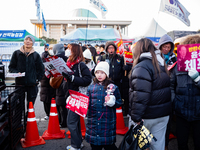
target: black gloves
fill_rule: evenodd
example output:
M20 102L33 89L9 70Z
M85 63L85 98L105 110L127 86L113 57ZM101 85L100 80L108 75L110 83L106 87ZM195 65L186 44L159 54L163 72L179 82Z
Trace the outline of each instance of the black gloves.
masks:
M123 70L125 70L129 71L130 69L128 65L124 65L123 68Z
M67 79L69 81L73 82L74 78L74 75L71 75L67 73L63 72L62 73L63 77Z

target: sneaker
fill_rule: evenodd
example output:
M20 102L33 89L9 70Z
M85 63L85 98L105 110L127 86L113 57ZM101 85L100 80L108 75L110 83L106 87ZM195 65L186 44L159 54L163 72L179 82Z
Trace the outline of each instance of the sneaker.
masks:
M47 120L49 119L49 116L45 116L44 119Z
M71 145L68 145L66 148L66 150L71 150Z
M78 149L71 147L71 145L68 145L66 148L66 150L80 150L84 147L83 143L81 143L81 147L82 148Z

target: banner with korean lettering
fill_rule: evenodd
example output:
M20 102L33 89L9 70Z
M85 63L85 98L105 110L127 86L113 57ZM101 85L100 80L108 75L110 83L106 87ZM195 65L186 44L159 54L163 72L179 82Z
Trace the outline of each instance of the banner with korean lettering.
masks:
M71 97L71 101L70 99L66 106L66 108L67 108L79 115L83 117L86 117L87 112L88 108L89 101L89 97L83 94L76 91L70 90L69 89L69 93Z
M13 39L24 38L25 36L26 30L14 30L16 31L8 30L1 30L0 33L0 38L6 38Z
M192 68L192 69L196 69L199 73L200 71L200 44L189 44L185 45L178 45L177 48L177 67L178 71L183 71L187 72L188 70Z
M132 52L124 51L124 54L125 60L127 64L131 64L132 66L133 62L133 53Z
M182 21L182 22L188 26L190 26L190 21L188 17L190 14L182 4L177 0L161 0L160 8L159 11L167 13L177 18Z

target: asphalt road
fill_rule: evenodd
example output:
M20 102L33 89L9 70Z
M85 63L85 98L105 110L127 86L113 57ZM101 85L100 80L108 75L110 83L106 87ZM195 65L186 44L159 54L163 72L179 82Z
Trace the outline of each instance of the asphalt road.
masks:
M70 139L66 138L68 137L66 135L65 138L61 139L49 140L45 140L46 144L42 145L35 146L28 148L22 148L21 143L18 144L16 149L19 150L25 150L23 149L30 150L46 149L49 150L65 150L66 148L66 146L70 145ZM34 106L35 108L35 112L37 123L39 133L40 137L48 127L48 121L44 120L45 113L44 112L43 103L40 101L39 96L38 96ZM177 145L177 141L176 139L172 139L171 141L170 139L168 150L178 150ZM83 139L83 144L85 145L83 149L81 150L90 150L90 145L84 140ZM122 135L117 135L117 138L116 145L119 146L121 141L122 141L123 137ZM191 139L190 140L189 144L190 150L193 150L193 145ZM68 129L66 128L62 128L63 131L64 129L67 133Z

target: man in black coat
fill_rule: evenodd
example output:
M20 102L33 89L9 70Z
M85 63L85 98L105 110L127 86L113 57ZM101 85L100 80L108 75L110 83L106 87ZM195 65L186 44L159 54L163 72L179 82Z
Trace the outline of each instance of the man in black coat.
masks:
M123 71L124 63L124 58L117 54L116 55L117 48L114 42L110 41L108 42L107 42L105 46L105 48L106 52L108 53L102 56L99 56L98 61L97 59L97 63L101 61L105 61L109 63L110 68L109 73L110 75L109 76L112 80L114 83L114 84L118 86L121 94L122 96L122 88L121 90L122 84L122 78L124 75L124 69Z
M29 102L33 102L33 105L37 96L38 91L38 87L37 86L39 82L42 78L44 74L44 66L42 62L42 60L39 54L36 52L35 51L33 47L35 40L33 36L29 35L27 35L24 39L24 45L18 50L14 51L8 69L9 67L9 72L14 73L18 73L20 74L25 72L25 76L23 77L18 77L15 79L15 83L18 87L18 85L22 85L23 98L25 101L25 92L27 95L27 101ZM28 104L30 103L27 103L27 110L28 108Z

